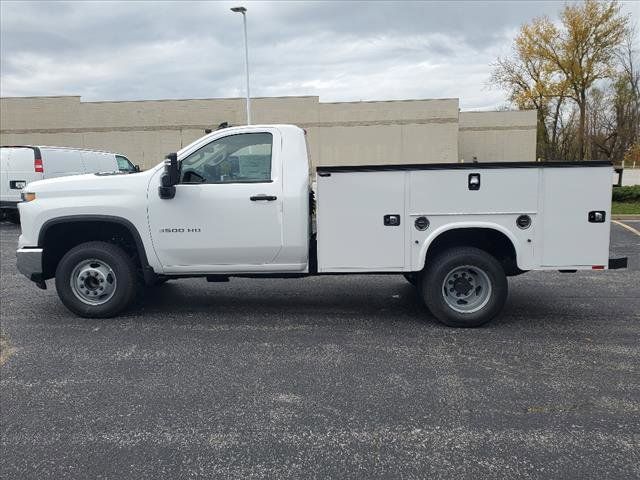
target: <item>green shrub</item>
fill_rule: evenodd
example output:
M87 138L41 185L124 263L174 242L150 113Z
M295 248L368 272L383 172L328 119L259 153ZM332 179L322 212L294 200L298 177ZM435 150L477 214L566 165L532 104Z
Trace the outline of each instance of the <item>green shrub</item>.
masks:
M613 189L612 200L616 202L640 202L640 185L635 185L631 186L614 187Z
M640 202L612 202L612 209L611 213L614 215L621 214L627 214L640 215Z

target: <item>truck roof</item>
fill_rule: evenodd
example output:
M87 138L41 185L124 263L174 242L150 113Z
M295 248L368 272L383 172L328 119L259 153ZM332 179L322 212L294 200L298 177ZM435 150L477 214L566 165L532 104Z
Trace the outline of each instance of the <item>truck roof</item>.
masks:
M177 153L180 154L196 142L199 142L206 138L217 136L220 132L231 133L235 132L240 133L249 130L269 128L275 128L283 130L298 130L306 134L306 130L292 124L253 124L251 125L246 125L226 127L222 129L212 131L212 132L204 135L193 142L178 150Z

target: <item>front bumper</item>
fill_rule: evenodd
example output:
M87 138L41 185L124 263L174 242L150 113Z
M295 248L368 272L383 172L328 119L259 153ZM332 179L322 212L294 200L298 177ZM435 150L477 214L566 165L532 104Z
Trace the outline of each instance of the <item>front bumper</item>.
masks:
M22 202L19 201L0 201L0 209L17 210L18 208L18 204Z
M42 264L43 252L43 248L21 248L16 251L17 263L17 270L24 275L30 280L39 284L43 282L43 269Z

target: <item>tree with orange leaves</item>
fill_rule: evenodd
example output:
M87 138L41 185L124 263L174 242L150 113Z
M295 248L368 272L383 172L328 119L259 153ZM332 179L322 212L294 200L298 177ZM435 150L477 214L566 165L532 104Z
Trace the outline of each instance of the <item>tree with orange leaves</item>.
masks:
M547 103L540 101L559 96L561 92L576 103L579 111L577 134L578 160L585 159L585 138L588 98L588 92L597 81L615 76L616 54L629 30L629 18L621 14L619 1L613 0L603 2L595 0L586 0L581 4L566 4L560 14L560 25L556 25L547 17L536 18L532 22L522 26L515 42L516 57L509 61L499 60L494 67L493 81L509 89L511 98L517 105L522 98L536 108ZM517 65L528 81L525 89L508 71L513 65Z

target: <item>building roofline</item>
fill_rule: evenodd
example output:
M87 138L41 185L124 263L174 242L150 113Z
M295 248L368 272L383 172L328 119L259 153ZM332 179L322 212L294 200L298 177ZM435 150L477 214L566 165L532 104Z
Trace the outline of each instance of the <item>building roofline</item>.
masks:
M170 102L207 101L209 100L214 101L224 100L235 101L244 101L246 97L213 97L191 98L146 99L132 100L106 100L84 101L80 95L52 95L50 96L6 96L0 97L0 99L48 99L57 98L80 99L80 103L85 104L124 103ZM459 101L458 97L432 98L419 98L399 99L377 100L332 101L326 102L322 101L318 95L285 95L281 96L268 96L252 97L252 100L293 99L317 99L318 103L323 105L338 104L382 103L422 102L441 101Z
M0 100L9 99L39 99L60 98L77 98L81 99L81 95L43 95L41 96L2 96L1 95Z
M536 112L536 109L522 109L520 110L461 110L460 113L470 114L479 113L477 114L488 113L508 113L531 112Z
M378 100L368 100L348 101L326 102L319 102L324 105L331 104L347 104L370 103L393 103L408 102L443 101L447 101L451 100L455 101L459 101L459 98L455 97L447 97L443 98L420 98L400 99Z
M61 98L79 98L81 103L85 104L90 103L131 103L154 102L176 102L191 101L214 100L237 100L244 101L246 97L218 97L196 98L179 98L157 99L123 100L106 100L84 101L80 95L53 95L51 96L2 96L0 99L38 99ZM257 97L251 97L252 100L273 99L305 99L314 98L319 99L318 95L304 95L298 96L293 95L289 96L279 96Z

